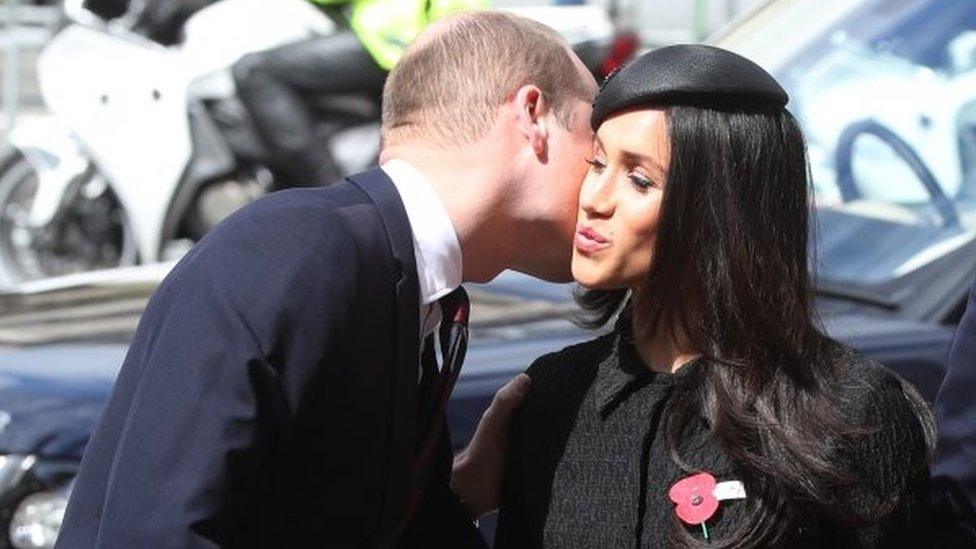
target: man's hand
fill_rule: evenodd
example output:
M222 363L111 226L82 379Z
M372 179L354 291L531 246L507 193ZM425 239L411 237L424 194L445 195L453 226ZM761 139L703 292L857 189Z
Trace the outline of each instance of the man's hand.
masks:
M452 476L452 486L455 492L465 503L472 517L477 518L499 507L507 454L509 422L513 413L528 393L531 386L531 378L525 374L520 374L500 389L496 394L491 404L482 417L470 444L454 458Z

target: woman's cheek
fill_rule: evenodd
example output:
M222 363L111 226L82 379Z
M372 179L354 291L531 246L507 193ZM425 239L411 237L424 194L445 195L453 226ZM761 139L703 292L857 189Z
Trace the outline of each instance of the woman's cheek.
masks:
M629 275L634 279L643 280L649 273L653 263L654 242L658 224L658 209L655 204L646 204L641 208L634 208L627 218L627 237L629 242L627 258Z
M649 197L647 203L643 205L633 218L632 231L639 241L646 244L653 241L658 230L661 201L661 193L655 190L653 195Z

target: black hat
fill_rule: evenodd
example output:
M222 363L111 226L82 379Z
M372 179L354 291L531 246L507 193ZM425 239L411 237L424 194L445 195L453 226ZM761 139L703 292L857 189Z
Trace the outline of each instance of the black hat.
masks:
M788 101L788 95L770 74L755 63L737 54L716 47L701 45L675 45L654 50L641 56L608 78L604 83L595 101L591 124L595 130L606 118L622 110L637 107L658 107L678 105L698 106L721 109L753 109L784 108Z

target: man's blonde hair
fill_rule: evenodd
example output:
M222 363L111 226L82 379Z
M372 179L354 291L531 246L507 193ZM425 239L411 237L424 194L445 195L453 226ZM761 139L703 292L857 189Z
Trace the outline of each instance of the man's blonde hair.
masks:
M569 127L574 99L591 100L590 93L569 53L566 41L554 30L538 22L501 11L472 11L444 20L419 37L388 76L384 91L382 117L384 138L422 136L447 144L462 144L475 142L486 134L493 124L499 107L522 86L529 84L537 86L562 125Z

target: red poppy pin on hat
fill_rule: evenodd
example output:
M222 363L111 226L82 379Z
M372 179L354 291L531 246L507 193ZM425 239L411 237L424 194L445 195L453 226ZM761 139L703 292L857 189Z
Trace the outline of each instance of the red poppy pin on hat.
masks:
M709 537L706 522L718 511L720 501L730 499L740 499L745 497L745 492L742 483L738 481L729 481L718 483L712 475L706 472L702 472L682 479L675 483L669 490L669 497L676 505L676 513L683 522L690 525L701 525L706 541Z

